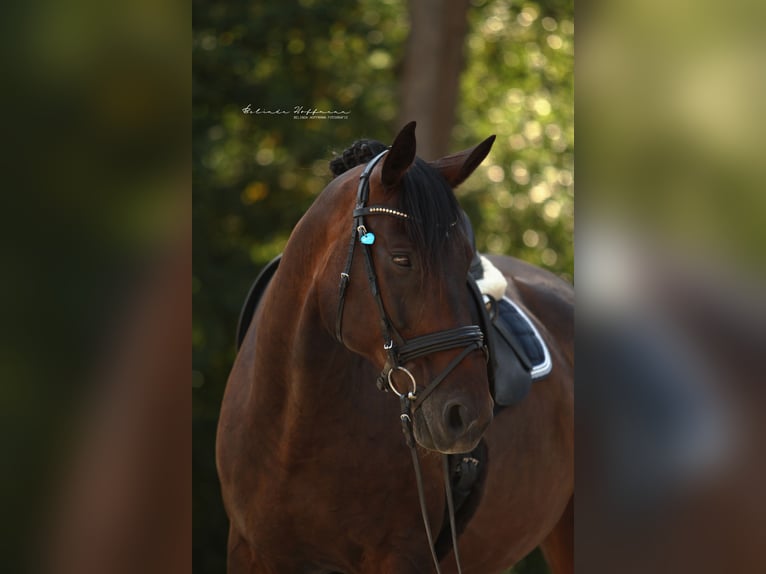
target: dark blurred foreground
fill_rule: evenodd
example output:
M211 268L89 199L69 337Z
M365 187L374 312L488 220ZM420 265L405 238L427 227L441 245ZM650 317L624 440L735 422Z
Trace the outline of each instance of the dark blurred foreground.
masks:
M766 400L766 308L763 248L766 244L762 108L766 87L761 58L765 39L754 24L764 17L764 4L739 0L730 3L698 2L606 2L586 16L578 34L578 109L581 174L577 204L577 392L576 557L578 573L766 572L762 545L766 535L766 459L763 455Z
M766 562L760 550L766 528L766 496L762 489L766 475L763 447L765 398L763 345L766 340L766 310L761 289L724 262L691 263L697 257L665 241L658 245L646 232L598 228L595 220L578 238L578 257L577 382L577 506L576 539L578 572L763 572Z
M190 359L191 261L190 215L189 10L160 3L102 3L86 1L5 5L2 26L4 72L2 98L3 121L2 248L0 399L0 442L3 459L0 486L0 569L4 572L189 572L191 568L190 400L188 385Z

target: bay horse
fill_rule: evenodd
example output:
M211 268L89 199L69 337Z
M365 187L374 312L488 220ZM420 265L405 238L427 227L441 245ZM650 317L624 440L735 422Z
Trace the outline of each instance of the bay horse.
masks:
M216 461L229 523L228 573L407 574L435 572L405 438L401 433L405 404L421 466L424 510L431 529L439 533L445 523L445 487L441 477L443 453L468 453L480 445L486 454L481 480L470 496L470 519L461 526L457 542L463 573L501 573L539 545L555 574L573 572L573 288L550 273L510 257L490 257L508 280L506 294L528 313L547 342L553 364L551 374L533 384L529 394L517 405L495 410L490 390L488 365L465 280L473 253L453 190L487 157L495 136L474 147L429 163L417 158L414 121L403 128L387 151L333 179L294 228L275 274L263 294L230 373L222 403L217 438ZM458 571L452 548L439 556L441 572Z

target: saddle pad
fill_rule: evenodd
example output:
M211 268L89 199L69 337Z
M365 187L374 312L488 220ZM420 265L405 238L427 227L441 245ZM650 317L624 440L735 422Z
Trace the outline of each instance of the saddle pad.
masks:
M249 291L241 311L237 327L236 336L236 348L238 351L241 346L253 317L258 304L269 283L276 271L281 260L281 254L269 262L263 269L256 278Z
M497 304L497 316L496 321L502 321L503 325L515 335L530 363L530 374L533 380L541 378L551 372L552 364L548 348L533 323L521 308L505 295Z

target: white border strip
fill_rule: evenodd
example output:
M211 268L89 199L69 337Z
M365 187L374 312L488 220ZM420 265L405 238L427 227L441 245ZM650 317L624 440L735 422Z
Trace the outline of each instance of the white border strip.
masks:
M515 308L528 324L540 342L542 346L544 354L544 358L543 362L537 365L533 366L530 373L533 380L540 378L550 373L552 369L552 363L548 347L545 341L541 336L534 324L523 310L513 301L506 296L502 298Z

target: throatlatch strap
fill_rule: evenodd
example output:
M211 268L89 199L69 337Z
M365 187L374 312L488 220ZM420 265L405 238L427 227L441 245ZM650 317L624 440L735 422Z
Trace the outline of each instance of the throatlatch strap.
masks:
M339 288L339 299L338 308L336 316L336 339L341 343L343 342L342 337L342 323L345 300L345 293L350 279L350 275L353 259L354 250L356 241L356 229L353 229L350 240L346 265L343 272L341 274Z
M368 163L360 177L360 181L357 189L356 208L354 215L355 223L351 233L345 269L341 274L339 286L339 298L338 309L336 315L335 335L337 340L342 343L342 321L345 302L345 295L348 284L350 281L350 275L357 236L357 229L359 225L363 225L363 214L355 214L360 208L364 208L369 195L369 187L368 180L370 174L379 160L388 152L388 148L376 156Z

